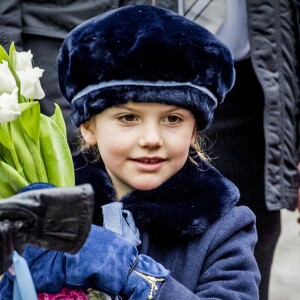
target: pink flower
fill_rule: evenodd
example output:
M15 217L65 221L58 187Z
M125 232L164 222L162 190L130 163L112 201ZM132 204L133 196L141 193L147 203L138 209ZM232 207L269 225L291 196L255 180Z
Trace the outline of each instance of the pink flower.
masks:
M38 296L38 300L88 300L86 293L82 290L72 290L65 288L64 288L59 291L59 292L55 294L39 293Z

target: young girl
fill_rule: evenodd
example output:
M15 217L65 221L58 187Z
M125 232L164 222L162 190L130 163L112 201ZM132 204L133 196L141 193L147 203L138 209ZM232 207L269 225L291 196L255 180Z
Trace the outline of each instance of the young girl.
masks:
M258 299L259 272L252 251L256 241L255 217L247 207L236 206L239 196L237 187L206 162L198 147L197 136L210 125L216 105L222 101L234 83L234 71L231 53L223 44L204 28L172 12L152 6L140 6L136 5L114 10L85 22L70 33L63 44L58 59L61 92L72 105L74 124L80 128L83 138L93 151L75 156L77 184L91 183L95 191L95 203L94 222L86 243L76 255L72 255L28 246L23 254L29 265L37 291L46 298L62 290L78 290L78 300L86 290L92 289L103 292L110 296L133 300L150 299L168 300L173 299ZM7 299L11 289L13 277L7 273L1 287L2 299Z

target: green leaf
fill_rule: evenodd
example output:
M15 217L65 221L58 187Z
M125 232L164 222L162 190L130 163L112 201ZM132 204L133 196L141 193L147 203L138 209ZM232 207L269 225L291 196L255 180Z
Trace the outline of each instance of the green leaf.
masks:
M59 187L68 186L74 186L75 184L74 168L73 163L71 152L65 136L61 131L57 124L50 118L44 115L41 115L41 120L40 141L41 151L45 165L47 173L48 178L48 182L53 184Z
M38 180L36 181L41 182L48 182L48 180L44 162L43 157L40 151L40 142L36 143L32 140L30 136L23 129L23 134L28 150L32 157L34 161L35 166L35 170L37 174Z
M4 149L6 149L0 142L0 159L1 161L5 161L4 154Z
M7 124L3 123L4 124L0 124L0 143L5 147L8 149L10 149L12 146L12 144L9 138L9 132L8 134Z
M3 46L0 45L0 62L1 64L3 60L8 61L10 60L8 55L6 51L3 47Z
M14 53L16 50L14 43L15 42L12 42L9 49L9 57L11 62L14 67L15 67L14 57Z
M24 103L20 104L20 109L22 106L22 114L19 118L20 121L27 134L31 137L35 144L37 145L39 144L38 139L39 141L40 129L40 107L39 102L33 102L29 103Z
M30 137L28 136L26 137L26 131L22 129L22 127L18 119L13 122L11 127L15 150L20 164L26 180L30 183L41 181L45 178L39 178L39 172L38 168L39 158L36 154L36 152L29 148L27 142L27 138L30 142ZM32 139L31 141L32 145L33 143Z
M12 166L14 166L14 162L13 158L11 154L11 151L5 147L3 147L3 155L6 163L7 163Z
M0 181L1 185L5 184L9 184L14 191L14 194L24 187L28 185L29 183L13 168L9 165L2 161L0 161Z
M2 160L6 162L10 165L15 167L18 171L22 173L22 169L18 161L12 139L10 127L11 129L11 122L7 122L9 123L4 123L0 124L0 142L1 146L0 148L1 156Z
M55 107L55 111L51 118L58 126L62 132L65 137L66 138L67 138L67 134L65 122L62 112L58 104L54 103Z
M0 199L4 199L10 197L16 193L13 188L12 188L10 184L6 183L4 183L0 182Z
M21 113L22 113L32 108L37 105L39 105L39 102L35 101L34 102L20 103L19 102L19 106Z

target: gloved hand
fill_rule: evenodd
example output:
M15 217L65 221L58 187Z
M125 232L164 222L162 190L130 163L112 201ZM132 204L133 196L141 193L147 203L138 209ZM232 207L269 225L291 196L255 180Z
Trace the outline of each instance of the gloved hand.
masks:
M94 194L91 186L87 184L75 187L61 188L48 188L35 190L36 186L33 184L18 194L9 198L0 201L0 274L6 271L11 263L11 258L13 250L17 250L21 254L26 243L30 243L38 246L60 251L75 253L79 250L85 241L91 226L93 210L93 198ZM41 188L40 183L37 188Z
M91 230L86 242L80 251L74 255L66 254L60 256L53 253L51 262L50 260L50 252L46 253L44 259L40 254L32 255L33 249L26 249L24 256L30 257L29 265L31 270L36 289L39 292L53 293L54 285L58 291L63 286L72 289L85 288L93 288L112 296L119 295L126 299L134 300L149 299L155 299L157 293L160 287L169 275L169 271L160 264L149 257L144 255L138 255L138 251L134 244L130 243L120 236L111 231L98 226L92 225ZM47 265L51 267L51 271L42 267Z

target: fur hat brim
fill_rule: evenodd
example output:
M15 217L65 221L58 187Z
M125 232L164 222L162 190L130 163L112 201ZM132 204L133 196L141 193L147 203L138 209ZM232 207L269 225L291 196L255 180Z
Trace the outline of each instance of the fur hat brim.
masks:
M66 99L72 103L72 115L73 123L77 126L109 107L130 101L160 103L174 105L190 110L197 117L198 131L207 128L211 121L217 104L222 102L227 92L232 88L235 76L231 51L212 34L201 26L173 12L153 6L134 5L117 9L96 17L84 23L72 31L66 38L60 51L58 59L59 81L61 90Z

